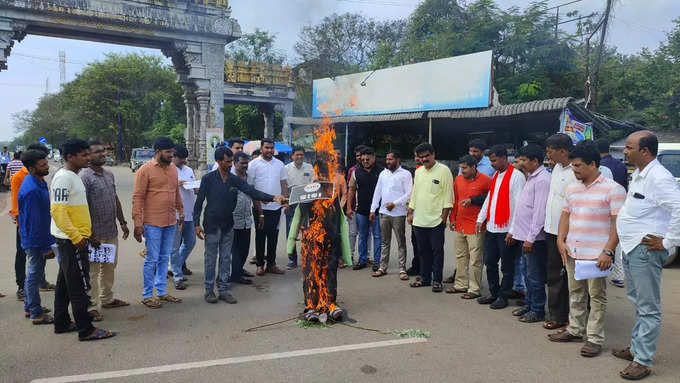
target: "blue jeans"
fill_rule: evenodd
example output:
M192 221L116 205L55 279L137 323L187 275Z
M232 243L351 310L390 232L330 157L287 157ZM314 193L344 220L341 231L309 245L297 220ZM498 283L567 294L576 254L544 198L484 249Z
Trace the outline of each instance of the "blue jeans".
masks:
M205 285L206 293L214 291L215 282L217 282L217 289L220 294L228 292L229 286L229 277L231 273L233 235L234 235L233 229L225 230L219 228L214 231L205 234ZM216 274L216 265L217 267L217 277Z
M656 352L661 322L661 303L660 290L662 266L669 256L668 251L649 250L647 245L638 245L629 253L623 253L623 264L625 275L627 295L635 306L636 313L634 326L632 330L630 347L635 361L646 366L651 366Z
M359 237L359 242L358 247L359 257L358 264L366 263L368 259L368 238L370 233L372 233L373 243L373 259L374 265L379 265L381 258L381 235L378 216L372 224L367 215L355 214L355 220L356 218Z
M46 261L45 257L36 249L26 249L27 265L28 269L24 283L24 291L25 295L24 304L24 310L29 312L31 320L32 319L40 317L43 313L39 291L39 286L43 279Z
M526 301L529 309L540 316L545 316L546 293L545 288L547 277L547 249L545 240L540 240L533 243L533 252L524 254L526 265L526 287L527 285Z
M173 278L176 282L181 280L183 276L183 272L182 271L183 265L195 246L196 239L193 222L191 221L185 221L181 230L179 230L178 224L174 239L173 249L170 260L170 268L173 274Z
M162 296L166 294L166 283L168 263L173 246L176 229L175 225L163 227L144 225L144 234L147 253L145 259L143 269L143 289L142 298L151 298L155 287L157 296Z
M526 293L527 287L525 282L526 276L526 262L524 256L519 256L515 262L515 267L513 285L513 290L518 292L522 292Z

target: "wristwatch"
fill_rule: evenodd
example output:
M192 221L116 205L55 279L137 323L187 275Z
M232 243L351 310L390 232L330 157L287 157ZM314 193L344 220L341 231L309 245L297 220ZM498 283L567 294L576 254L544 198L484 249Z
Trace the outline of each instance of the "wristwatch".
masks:
M610 250L605 249L601 252L609 256L610 257L614 257L615 253L614 252Z

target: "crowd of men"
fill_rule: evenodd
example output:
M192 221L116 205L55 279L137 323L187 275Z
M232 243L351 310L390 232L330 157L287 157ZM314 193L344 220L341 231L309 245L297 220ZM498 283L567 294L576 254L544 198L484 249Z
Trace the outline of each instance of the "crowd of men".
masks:
M632 362L619 375L630 380L648 376L656 350L661 318L660 292L661 268L673 247L680 245L680 191L674 177L656 160L658 141L652 133L642 130L627 137L624 155L635 168L630 181L624 164L610 156L607 140L572 142L570 136L557 132L540 145L528 144L519 149L512 164L505 145L486 146L479 138L469 142L469 154L460 159L457 174L436 159L435 147L425 142L414 149L415 174L401 167L401 154L389 150L383 166L377 163L374 148L361 145L355 149L356 164L336 181L340 204L348 219L354 271L372 265L372 277L379 278L388 275L393 234L397 242L398 276L413 288L430 287L435 294L444 291L501 310L513 299L521 304L511 312L522 323L542 322L551 342L585 342L579 353L586 358L601 354L604 337L607 277L613 286L624 287L637 312L629 347L612 352L615 356ZM275 264L280 216L286 216L286 233L290 230L293 210L286 202L291 189L314 181L314 167L304 161L305 149L296 146L287 165L275 157L274 141L264 138L257 159L243 152L243 139L233 139L215 149L215 167L203 176L197 188L194 170L187 165L188 149L163 136L154 141L155 156L136 172L132 202L133 238L145 244L141 303L152 310L182 300L167 293L168 277L176 290L184 290L191 271L185 266L198 238L205 242L204 300L209 303L237 303L229 290L232 283L251 284L254 276L286 273ZM110 338L116 333L92 325L104 318L100 310L130 305L113 294L117 253L110 259L91 258L103 246L118 249L119 225L123 240L130 234L112 173L104 167L106 152L102 143L70 139L61 148L64 166L55 173L49 186L44 178L49 174L48 149L34 144L7 165L12 192L12 215L17 222L16 280L27 318L34 324L53 324L55 333L76 332L82 341ZM443 277L445 229L453 231L456 271L450 278ZM45 261L56 256L59 264L56 286L46 282ZM255 227L255 275L244 268L250 250L251 229ZM55 290L54 318L41 303L40 291ZM406 224L411 225L412 262L407 264ZM288 256L288 270L299 266L295 246ZM489 292L482 296L482 274L485 268ZM68 314L70 303L74 320Z

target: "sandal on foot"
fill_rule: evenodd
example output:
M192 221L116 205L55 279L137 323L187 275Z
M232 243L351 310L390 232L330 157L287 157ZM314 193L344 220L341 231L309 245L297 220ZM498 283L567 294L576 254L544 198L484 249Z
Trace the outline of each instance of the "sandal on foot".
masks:
M530 312L530 309L526 306L515 309L515 310L512 311L512 315L518 317L519 317L523 316L529 312Z
M413 288L416 288L430 286L430 283L425 283L421 280L420 279L416 279L415 281L410 283L409 286Z
M99 322L103 320L103 315L96 310L89 310L88 313L92 322Z
M583 341L583 337L570 334L568 331L559 331L559 329L556 333L548 334L548 338L550 341L557 342L579 342Z
M74 332L78 330L77 326L74 322L70 322L68 326L62 329L58 329L55 327L54 333L57 334L61 334L65 333Z
M630 361L634 361L634 357L631 351L630 352L630 347L627 347L623 349L618 349L612 350L612 355L618 358Z
M42 307L42 312L43 314L47 314L48 313L52 311L50 309L46 307ZM27 311L25 311L25 318L30 318L30 313Z
M118 299L114 299L114 300L108 303L104 304L102 304L102 308L108 309L111 308L116 308L120 307L129 306L129 303Z
M472 299L476 299L480 297L480 294L465 292L467 293L465 293L461 295L461 299L471 300Z
M148 297L150 298L145 298L140 302L144 305L149 308L154 309L158 309L162 307L160 302L158 299L153 297Z
M443 287L441 283L439 282L433 282L432 285L432 292L439 293L440 293L443 291Z
M177 298L168 294L164 294L166 295L159 296L158 299L162 302L176 303L180 303L183 301L179 298Z
M446 284L450 284L454 283L455 279L455 276L453 275L451 276L446 278L441 282Z
M399 276L400 279L403 280L409 280L409 277L407 273L405 272L407 271L400 271Z
M634 361L620 373L621 378L628 380L639 380L644 378L649 375L651 371L648 367Z
M88 341L99 340L113 337L117 335L117 333L109 331L108 330L95 328L93 332L89 335L85 337L79 337L79 341Z
M601 353L602 349L602 346L597 344L592 343L588 341L586 341L584 345L581 349L580 352L581 356L586 357L593 357L597 356Z
M35 325L42 325L53 324L55 319L51 316L46 314L42 314L39 318L32 319L32 324Z
M545 321L543 325L544 328L548 330L555 330L564 327L568 325L568 322L549 321Z
M519 317L518 320L523 323L534 323L542 321L544 321L544 317L537 314L534 312L530 311L524 315Z
M379 277L383 276L387 274L387 272L382 269L379 269L371 274L373 275L371 276L375 277Z
M467 291L468 290L458 289L454 288L456 287L451 287L449 288L448 288L444 291L448 294L453 294L466 293Z

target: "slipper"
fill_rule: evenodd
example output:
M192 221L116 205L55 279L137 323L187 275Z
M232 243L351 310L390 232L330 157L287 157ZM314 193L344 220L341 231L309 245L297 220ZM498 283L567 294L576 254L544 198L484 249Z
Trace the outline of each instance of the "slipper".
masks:
M448 294L452 294L465 293L467 292L467 290L457 289L454 287L450 288L448 288L444 291Z
M469 300L471 299L475 299L480 297L480 294L472 293L467 292L469 293L465 293L460 297L463 299Z
M158 299L153 297L148 297L150 298L145 298L140 302L144 305L149 308L154 309L158 309L162 307L160 302Z
M108 309L111 308L116 308L120 307L129 306L129 303L118 299L114 299L114 300L108 303L104 304L102 304L102 308Z
M413 288L416 288L429 286L432 284L428 283L423 283L422 280L418 279L416 279L416 281L410 283L409 286Z
M103 320L103 315L96 310L89 310L88 313L92 322L99 322Z
M54 330L55 334L60 334L65 333L74 332L78 330L77 326L74 322L70 322L68 326L66 328L62 329L56 329Z
M172 296L168 294L164 294L166 295L159 296L158 299L162 302L176 303L180 303L183 301L179 298L177 298Z
M556 342L581 342L583 341L583 337L570 334L568 331L559 331L559 330L556 332L548 335L548 339L551 341Z
M586 357L593 357L597 356L601 353L602 349L602 345L592 343L588 341L586 341L584 345L581 349L580 352L581 356Z
M520 317L528 313L531 310L526 306L522 307L521 307L512 311L512 315L515 316Z
M42 312L43 314L47 314L48 313L52 311L50 309L46 307L42 307ZM30 318L30 313L26 311L25 312L25 318Z
M620 372L621 378L628 380L639 380L644 378L649 375L652 371L648 367L636 362L631 362L624 370Z
M518 320L523 323L535 323L540 321L544 321L544 317L537 314L534 312L530 311L524 315L519 317Z
M432 285L432 292L439 293L443 291L443 287L441 282L433 282Z
M35 325L42 325L53 324L55 319L51 316L46 314L42 314L39 318L32 319L32 324Z
M409 280L409 278L408 274L404 271L400 271L399 276L400 279L403 280Z
M382 269L379 269L371 274L373 275L371 276L375 277L379 277L383 276L387 274L387 272Z
M567 326L568 324L567 322L547 321L545 323L544 321L543 327L548 330L554 330Z
M99 329L95 328L93 332L89 335L85 337L79 337L79 341L88 341L99 340L113 337L117 335L117 333L115 332L111 332L107 330L103 329Z
M612 355L618 358L630 361L634 361L634 357L630 350L630 347L627 347L623 349L618 349L612 350Z

